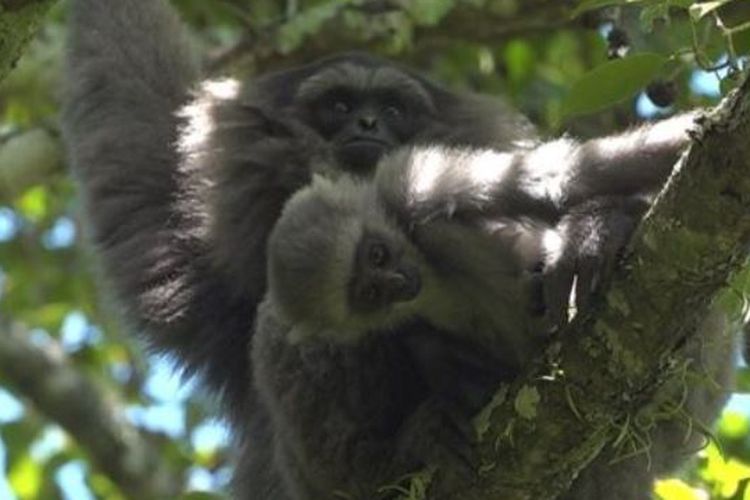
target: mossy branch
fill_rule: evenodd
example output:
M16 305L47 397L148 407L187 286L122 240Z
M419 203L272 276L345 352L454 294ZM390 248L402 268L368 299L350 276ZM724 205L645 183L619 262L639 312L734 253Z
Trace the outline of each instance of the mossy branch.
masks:
M470 499L515 498L550 499L567 490L576 475L608 445L637 430L631 424L660 410L653 405L668 384L673 390L676 378L684 377L685 348L697 334L698 327L710 313L713 300L746 262L750 231L750 82L746 82L697 124L693 142L635 237L630 255L615 274L610 287L593 310L574 321L549 348L545 356L494 405L486 409L483 436L478 450L481 473L459 474L462 462L448 452L436 460L437 472L433 475L429 498ZM647 453L647 437L642 452Z

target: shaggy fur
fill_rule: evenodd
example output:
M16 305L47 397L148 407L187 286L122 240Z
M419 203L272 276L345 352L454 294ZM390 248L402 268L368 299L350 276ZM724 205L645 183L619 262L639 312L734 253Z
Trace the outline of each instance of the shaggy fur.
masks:
M419 434L426 428L440 428L440 411L424 411L435 399L480 404L487 388L514 374L512 369L494 365L472 341L444 335L420 320L387 335L369 335L356 344L314 343L290 345L285 336L288 326L275 315L255 315L266 290L266 247L268 236L288 199L317 173L336 178L348 168L336 162L333 146L306 122L300 99L319 91L315 77L355 72L359 83L368 71L383 77L374 80L398 83L426 104L409 144L427 146L399 157L405 167L420 165L420 158L455 158L445 147L469 148L470 156L509 153L511 168L531 162L525 189L484 192L478 199L514 208L517 216L573 225L579 219L571 207L604 190L646 191L662 181L685 141L683 130L672 130L653 150L656 129L638 129L629 136L580 144L567 140L541 145L529 121L493 98L453 93L409 70L364 54L339 55L241 83L229 80L201 83L180 23L165 0L72 0L64 136L106 282L131 325L158 351L173 356L187 373L199 373L210 391L222 397L224 413L233 425L239 458L234 483L236 497L257 500L320 499L348 490L357 498L373 499L375 488L424 458L419 449L433 442ZM582 475L579 498L637 498L648 490L654 470L631 461L610 466L605 463ZM420 197L442 201L461 175L450 175L437 193L419 186ZM576 270L576 251L558 252L575 262L565 267ZM701 406L709 416L718 406L713 400ZM624 488L638 488L636 497L617 493ZM621 482L615 472L628 468L628 475ZM569 164L587 167L570 171ZM563 285L558 295L568 297Z

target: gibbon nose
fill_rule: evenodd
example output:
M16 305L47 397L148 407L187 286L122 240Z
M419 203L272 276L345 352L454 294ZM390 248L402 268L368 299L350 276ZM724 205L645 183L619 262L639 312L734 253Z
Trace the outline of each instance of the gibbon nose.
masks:
M372 115L363 115L365 116L360 116L358 122L361 129L366 130L373 130L377 128L377 118Z
M411 270L401 269L400 270L388 272L384 278L384 286L389 302L404 302L412 300L418 296L421 289L421 281L419 277L419 273Z

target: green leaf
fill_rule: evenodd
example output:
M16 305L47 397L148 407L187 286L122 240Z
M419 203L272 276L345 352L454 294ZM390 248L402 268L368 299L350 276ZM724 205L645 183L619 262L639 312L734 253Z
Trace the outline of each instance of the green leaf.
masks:
M508 43L505 48L503 53L507 71L507 77L510 82L514 84L520 84L526 81L533 73L536 62L536 54L530 43L520 40L513 40Z
M645 87L658 73L667 60L664 56L652 53L643 53L616 60L610 61L595 68L586 74L572 86L563 103L563 114L567 116L594 112L608 107L632 96Z
M49 202L49 198L48 193L43 186L37 186L26 191L19 199L17 205L21 213L29 220L33 222L38 222L44 219L48 212Z
M696 490L695 490L688 484L679 479L667 479L663 480L657 481L655 485L654 491L660 500L698 500L702 498Z
M28 321L30 324L53 331L59 329L65 317L71 310L71 304L64 302L50 302L19 313L19 318Z
M736 387L735 392L741 393L750 394L750 367L741 367L737 369L735 383Z
M722 95L726 95L733 90L739 86L742 81L741 75L739 74L735 76L730 75L724 78L720 82L720 89Z
M20 459L13 465L8 474L8 480L14 492L22 499L33 499L38 498L38 494L42 483L42 467L37 463L27 454Z
M524 385L517 394L514 402L514 406L517 413L522 417L526 419L532 419L536 417L537 413L537 407L541 399L541 396L536 388Z
M434 26L456 6L454 0L415 0L406 4L405 8L412 16L417 23L428 26Z
M746 415L733 411L725 411L722 416L719 422L719 431L722 436L734 439L742 439L747 435L750 430L750 421Z
M42 431L42 423L34 415L30 416L24 409L24 418L21 420L2 425L0 428L1 434L1 439L8 452L8 467L13 468L15 463L23 458L25 452Z
M733 45L737 54L750 54L750 29L735 31L732 36Z

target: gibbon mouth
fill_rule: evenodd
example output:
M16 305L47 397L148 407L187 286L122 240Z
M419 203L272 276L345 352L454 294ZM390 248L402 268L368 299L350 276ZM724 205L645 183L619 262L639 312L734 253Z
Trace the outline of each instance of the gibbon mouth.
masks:
M388 143L384 141L376 139L361 137L357 137L344 143L337 153L338 157L347 168L353 171L368 171L376 165L379 160L390 147Z
M386 141L370 137L355 137L350 139L345 142L345 146L375 146L383 148L390 146Z

